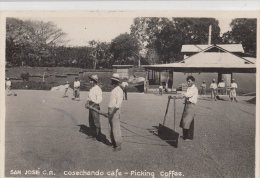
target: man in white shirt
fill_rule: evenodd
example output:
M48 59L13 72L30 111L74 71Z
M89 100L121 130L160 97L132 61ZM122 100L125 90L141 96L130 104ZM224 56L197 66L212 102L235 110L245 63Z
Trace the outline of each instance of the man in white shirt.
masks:
M122 99L127 100L127 88L128 84L125 79L124 83L123 81L121 85L123 89L123 94L124 98Z
M211 100L212 100L213 96L216 102L217 88L217 84L215 83L215 79L213 79L211 85L210 84L211 94Z
M123 101L123 91L119 85L120 85L119 74L116 73L112 75L111 81L111 85L114 87L110 94L110 99L108 107L108 115L111 141L114 148L114 151L118 151L121 150L122 138L121 134L120 121L120 111L121 105Z
M223 78L221 82L219 82L218 87L219 94L222 94L223 95L225 91L225 85L224 80Z
M11 90L11 80L10 82L9 78L7 78L6 85L7 91L7 95L10 96L12 95Z
M80 97L80 80L79 82L77 77L76 76L74 83L74 93L75 101L78 97L78 101Z
M193 140L194 136L194 126L195 108L196 110L195 106L197 102L198 93L198 89L195 85L195 78L192 76L188 76L187 79L188 87L185 93L184 93L180 96L176 97L176 96L170 98L174 98L179 99L185 98L185 104L183 112L182 117L180 124L180 126L183 130L183 138L186 142L187 141Z
M159 88L159 95L162 95L163 88L162 83L160 83Z
M237 84L235 83L235 79L232 79L231 83L231 87L229 88L231 88L230 93L230 95L231 103L234 99L237 103L238 102L236 98L236 92Z
M102 101L102 91L98 84L98 77L97 75L93 75L90 77L90 83L92 86L92 88L90 89L87 102L88 102L90 106L98 110L100 110L100 104ZM94 139L98 139L96 140L101 141L101 129L99 113L97 111L89 109L89 124L91 132L91 137Z

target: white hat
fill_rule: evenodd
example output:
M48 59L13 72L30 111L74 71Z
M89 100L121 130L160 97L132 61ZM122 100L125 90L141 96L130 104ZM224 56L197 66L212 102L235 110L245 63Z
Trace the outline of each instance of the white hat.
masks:
M93 76L89 76L89 78L97 83L98 83L98 76L96 75L91 75Z
M232 81L235 81L235 79L232 79Z
M6 79L9 80L9 78Z
M70 81L65 82L68 84L69 82Z
M118 73L114 73L112 76L111 80L112 80L116 81L121 82L119 79L119 74Z
M215 81L215 79L212 80Z

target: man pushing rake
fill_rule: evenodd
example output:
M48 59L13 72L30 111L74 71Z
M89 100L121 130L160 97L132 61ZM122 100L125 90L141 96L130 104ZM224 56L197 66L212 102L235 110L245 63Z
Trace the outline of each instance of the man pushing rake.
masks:
M179 96L169 96L169 98L171 98L180 99L185 98L185 104L181 120L180 125L180 126L183 130L183 140L188 141L189 141L193 140L194 136L194 120L196 108L195 109L196 102L197 104L198 91L197 87L195 85L195 78L192 76L188 76L187 78L188 88L186 92Z
M7 96L11 96L13 93L15 97L16 96L18 95L12 91L11 88L11 82L9 78L7 78L6 84L7 92Z

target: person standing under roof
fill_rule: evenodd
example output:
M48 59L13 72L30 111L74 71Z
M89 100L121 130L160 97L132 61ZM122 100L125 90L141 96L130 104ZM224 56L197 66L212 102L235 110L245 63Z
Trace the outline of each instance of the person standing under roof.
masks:
M213 79L211 85L210 84L211 94L211 101L213 98L213 96L215 101L216 101L217 89L217 84L215 83L215 79Z
M225 91L225 86L224 79L222 79L220 83L219 81L218 88L218 94L222 94L223 95Z
M98 77L97 75L93 75L89 77L90 79L90 83L92 87L89 92L88 99L87 101L90 106L98 110L100 110L100 104L102 101L102 91L99 85L98 84ZM97 139L99 142L101 139L101 127L99 114L97 111L89 109L89 124L91 132L91 136L93 139Z
M203 83L201 85L201 95L204 99L205 98L206 92L206 82L204 80Z
M123 101L123 91L121 87L120 86L119 74L115 73L114 75L113 73L111 80L111 84L113 87L113 89L110 94L110 99L108 107L108 116L109 122L110 136L112 144L114 148L113 151L117 151L121 150L122 138L121 134L120 121L120 111L121 105Z
M235 79L232 79L231 83L231 87L229 88L231 88L230 92L230 96L229 96L231 100L231 103L234 99L237 103L238 102L236 98L236 88L238 88L237 83L236 85Z

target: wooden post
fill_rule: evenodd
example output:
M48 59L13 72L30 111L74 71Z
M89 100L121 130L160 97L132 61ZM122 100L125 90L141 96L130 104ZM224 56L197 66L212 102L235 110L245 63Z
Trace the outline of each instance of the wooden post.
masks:
M43 77L43 81L44 83L45 73L44 71Z
M174 70L172 70L172 90L173 92L174 80Z
M148 71L147 69L144 83L144 92L145 94L148 90Z
M176 99L174 97L173 101L174 100L173 104L174 110L174 132L176 130L176 126L175 122L176 116Z
M159 73L159 85L161 82L161 70Z
M222 73L218 72L218 79L217 83L220 83L222 80Z

